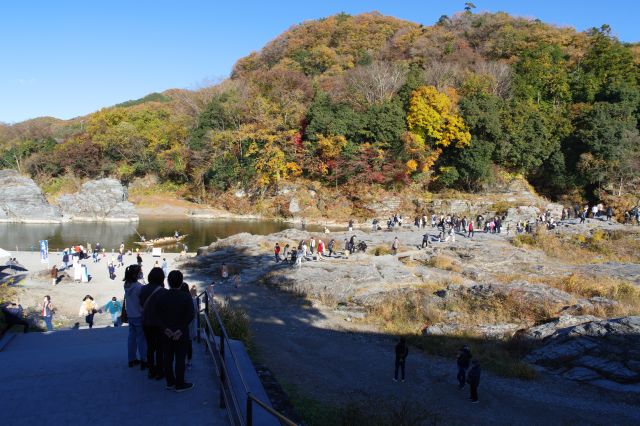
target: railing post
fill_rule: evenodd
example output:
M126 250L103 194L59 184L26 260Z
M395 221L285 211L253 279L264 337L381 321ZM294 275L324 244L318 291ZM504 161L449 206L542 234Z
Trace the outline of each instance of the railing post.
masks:
M199 307L200 305L200 295L199 297L198 295L196 304L197 310L196 314L197 326L197 344L201 343L201 312Z
M247 394L246 407L246 425L248 426L252 426L252 405L253 407L252 400L252 395L249 391Z
M220 408L224 408L225 406L225 400L224 396L225 388L224 390L225 384L224 385L225 379L225 369L221 367L220 372L220 400L219 404Z

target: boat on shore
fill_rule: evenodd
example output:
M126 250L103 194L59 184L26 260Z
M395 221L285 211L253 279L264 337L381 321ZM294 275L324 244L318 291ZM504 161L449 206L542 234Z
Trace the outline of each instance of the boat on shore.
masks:
M136 241L135 244L146 247L162 246L169 245L174 245L184 240L189 234L185 234L177 237L171 236L158 238L149 240L141 241Z

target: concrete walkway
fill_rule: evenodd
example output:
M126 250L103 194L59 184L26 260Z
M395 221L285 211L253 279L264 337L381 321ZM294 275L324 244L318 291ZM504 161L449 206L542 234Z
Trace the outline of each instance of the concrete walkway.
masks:
M145 371L127 367L126 348L128 328L122 327L57 331L50 333L35 333L17 335L0 353L0 393L2 400L0 414L3 424L12 425L40 424L65 425L184 425L188 424L207 425L228 425L226 410L219 408L219 389L213 363L208 357L203 346L194 343L193 368L186 373L187 379L195 384L195 389L181 393L166 390L164 381L149 380Z

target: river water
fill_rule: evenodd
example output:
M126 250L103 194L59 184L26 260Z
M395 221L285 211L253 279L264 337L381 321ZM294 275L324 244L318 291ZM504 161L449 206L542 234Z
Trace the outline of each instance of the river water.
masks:
M183 242L188 246L189 251L195 251L199 247L208 245L217 239L243 232L261 235L265 235L293 227L293 224L279 221L255 220L198 219L182 218L143 218L139 222L123 223L87 223L39 224L18 224L0 223L0 247L8 251L19 250L35 251L39 249L39 240L48 240L50 251L57 251L72 245L85 245L90 242L93 247L98 242L109 251L117 249L123 241L127 249L136 247L133 242L140 241L138 234L143 235L148 239L173 235L176 230L183 234L190 234ZM178 252L182 250L182 244L175 246L164 246L165 251ZM311 231L318 231L320 227L306 226Z

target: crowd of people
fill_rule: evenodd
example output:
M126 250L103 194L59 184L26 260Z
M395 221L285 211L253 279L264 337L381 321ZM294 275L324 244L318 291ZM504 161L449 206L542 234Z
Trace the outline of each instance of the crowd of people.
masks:
M126 267L124 281L124 302L120 318L129 324L128 347L128 366L132 368L139 365L141 370L148 370L149 379L166 380L166 388L180 392L193 388L193 383L185 382L185 366L190 369L193 351L192 341L196 336L196 316L199 309L199 302L195 286L190 287L184 282L182 273L177 270L170 271L166 279L169 289L164 288L165 274L161 267L153 267L147 276L148 284L140 283L143 278L142 267L136 263Z

